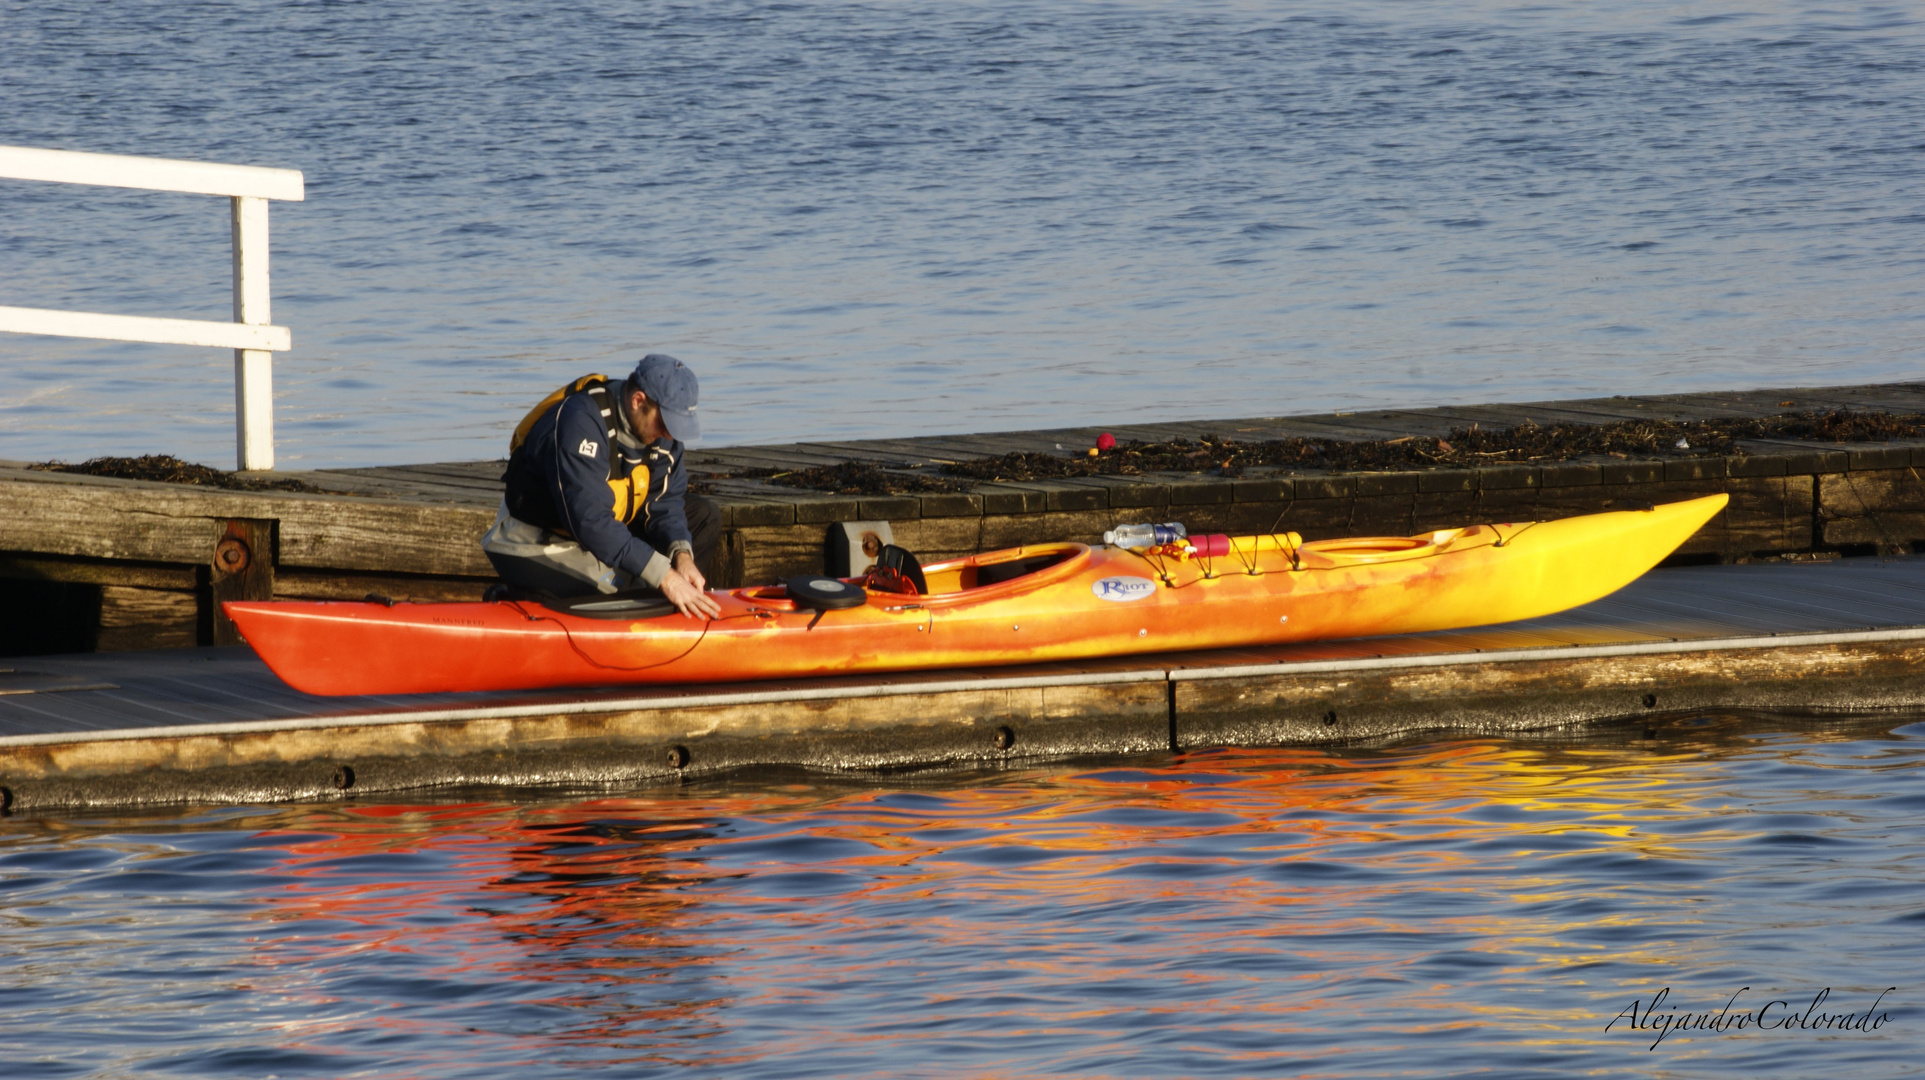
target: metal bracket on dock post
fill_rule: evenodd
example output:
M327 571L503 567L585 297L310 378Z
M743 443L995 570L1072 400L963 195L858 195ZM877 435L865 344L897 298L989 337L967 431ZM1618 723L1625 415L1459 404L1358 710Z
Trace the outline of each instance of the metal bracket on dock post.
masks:
M233 317L236 324L267 325L271 322L267 199L258 197L232 196ZM244 471L274 469L272 394L272 354L266 350L235 349L235 402L237 426L237 468Z
M846 521L830 524L825 541L824 572L830 576L842 577L862 574L875 565L876 557L883 547L894 543L893 534L889 523L885 521Z
M276 521L272 519L234 519L221 522L222 530L213 552L209 576L213 645L240 645L244 640L219 606L226 601L273 599L274 589L274 546Z

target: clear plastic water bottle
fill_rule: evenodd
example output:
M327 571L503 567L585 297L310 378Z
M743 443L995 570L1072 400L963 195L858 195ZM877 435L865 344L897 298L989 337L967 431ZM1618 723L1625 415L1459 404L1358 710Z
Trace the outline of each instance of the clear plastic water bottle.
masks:
M1183 523L1172 522L1156 524L1125 524L1104 533L1103 541L1107 545L1130 549L1141 549L1159 545L1173 543L1186 539L1187 531Z

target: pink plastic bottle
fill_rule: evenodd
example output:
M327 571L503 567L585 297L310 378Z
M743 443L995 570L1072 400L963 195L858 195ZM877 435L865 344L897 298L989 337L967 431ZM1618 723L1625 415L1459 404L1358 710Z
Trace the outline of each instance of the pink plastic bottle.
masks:
M1226 534L1207 534L1202 536L1190 537L1189 541L1198 557L1218 557L1228 555L1231 550L1230 537Z

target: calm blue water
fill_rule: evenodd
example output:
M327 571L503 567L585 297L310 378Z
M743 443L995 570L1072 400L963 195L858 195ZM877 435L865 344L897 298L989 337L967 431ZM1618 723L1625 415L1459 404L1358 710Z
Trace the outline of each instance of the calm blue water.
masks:
M1347 0L1344 4L967 2L446 3L0 0L0 142L295 167L308 175L308 202L273 207L275 315L296 337L277 370L282 462L296 466L493 457L528 402L582 370L620 370L645 348L677 353L703 373L713 444L1280 413L1297 410L1909 378L1919 373L1925 36L1910 5L1786 0L1521 4L1472 0ZM217 318L228 313L227 210L218 199L0 181L0 303ZM0 340L0 458L166 451L221 465L232 461L230 358L218 352L12 337Z
M0 1055L7 1076L411 1077L648 1076L1118 1076L1888 1077L1918 1075L1925 943L1925 724L1868 720L1817 729L1788 719L1699 716L1668 726L1654 745L1608 737L1560 745L1491 740L1437 742L1373 751L1238 751L872 785L802 777L529 801L364 802L0 821ZM1669 986L1670 1007L1715 1011L1734 993L1771 1026L1658 1036L1611 1021ZM1829 987L1819 1014L1865 1014L1887 986L1877 1032L1782 1029Z
M298 343L277 365L281 460L291 467L493 457L528 401L582 370L618 371L644 348L676 352L703 372L713 444L1910 377L1919 365L1925 35L1910 7L1874 4L1348 2L1341 4L798 3L560 4L0 0L0 142L297 167L310 198L273 207L275 313ZM742 780L672 790L0 820L0 1076L522 1076L610 1073L728 1076L1916 1076L1925 896L1925 726L1868 721L1833 728L1705 716L1649 745L1455 741L1376 751L1247 751L910 781ZM0 304L226 318L227 217L219 199L0 182ZM231 463L230 359L211 352L0 336L0 458L160 452ZM1746 1001L1859 1012L1890 985L1880 1032L1733 1031L1652 1038L1604 1026L1635 1001L1710 1010L1747 985Z

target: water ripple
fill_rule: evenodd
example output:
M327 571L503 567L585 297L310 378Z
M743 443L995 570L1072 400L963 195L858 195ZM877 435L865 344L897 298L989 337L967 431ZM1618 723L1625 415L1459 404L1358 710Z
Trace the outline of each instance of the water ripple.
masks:
M0 1051L19 1076L571 1075L595 1065L639 1075L1386 1075L1908 1075L1915 1066L1921 825L1925 725L1706 715L1670 723L1660 750L1606 736L1561 743L1473 740L1354 751L1224 751L1079 768L1045 767L877 788L791 777L529 802L479 799L6 820L0 827ZM1648 1034L1605 1025L1668 986L1674 1006L1713 1010L1746 985L1753 1008L1831 990L1833 1008L1864 1010L1885 986L1895 1019L1878 1032L1680 1031L1652 1051Z
M784 3L732 0L696 5L380 5L284 0L248 8L124 0L109 20L75 0L0 0L0 142L301 167L309 201L274 207L275 315L296 337L276 369L282 460L298 466L495 457L525 404L585 369L616 370L650 347L680 354L701 370L715 443L924 434L932 414L963 430L1808 382L1911 378L1917 366L1917 115L1925 97L1919 21L1905 7L1770 0L1680 18L1675 5L1633 0L1586 6L1372 0L1309 9L1240 4ZM0 297L9 304L221 319L229 307L226 209L213 199L7 182L0 187ZM0 457L167 451L220 464L230 456L228 358L210 351L13 337L0 341Z

